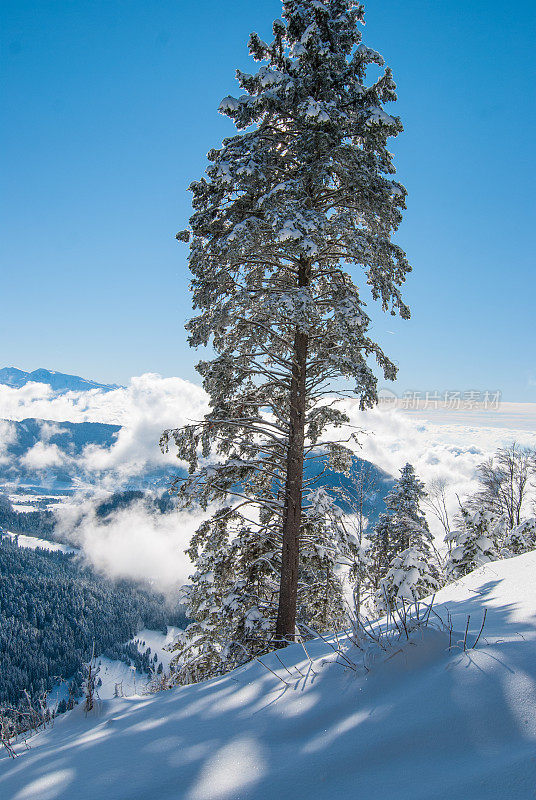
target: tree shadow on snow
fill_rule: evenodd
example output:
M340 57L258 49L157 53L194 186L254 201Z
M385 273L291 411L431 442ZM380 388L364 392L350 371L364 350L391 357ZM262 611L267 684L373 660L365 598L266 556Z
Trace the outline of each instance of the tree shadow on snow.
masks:
M285 668L268 655L282 681L254 662L222 678L144 698L105 702L87 719L80 708L64 719L29 752L9 764L5 760L0 771L0 796L5 800L161 800L306 800L335 797L374 800L394 794L414 800L437 800L453 796L477 798L527 798L536 785L534 750L536 735L536 668L535 623L513 624L516 603L497 605L492 596L499 581L489 581L467 600L445 603L435 610L446 622L447 608L454 623L453 648L448 650L448 633L424 632L422 642L400 647L387 662L376 662L363 678L341 665L322 666L321 659L301 667L302 677L291 666L302 655L296 645L279 652ZM466 619L470 609L469 646L477 637L485 607L489 616L477 647L463 652Z

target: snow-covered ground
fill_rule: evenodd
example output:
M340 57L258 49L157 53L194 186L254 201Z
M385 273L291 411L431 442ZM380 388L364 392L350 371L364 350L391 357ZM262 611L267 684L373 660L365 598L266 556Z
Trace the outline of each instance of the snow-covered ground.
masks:
M96 660L100 667L99 676L103 684L97 689L100 700L107 700L115 697L117 685L119 693L126 697L130 697L144 692L150 680L149 675L140 673L123 662L109 659L105 657L101 657ZM143 629L131 641L137 643L139 651L144 653L149 646L153 657L156 652L158 659L155 666L162 662L164 672L168 671L173 654L164 648L172 643L178 634L179 628L169 626L167 634L155 630Z
M79 552L78 549L72 547L61 543L23 534L14 533L6 530L2 535L17 541L19 547L34 549L38 548L56 552L71 553Z
M140 651L145 651L147 647L150 647L153 655L156 653L158 657L158 662L163 663L163 670L168 671L173 655L167 648L176 638L180 630L178 627L168 626L166 635L159 631L145 628L138 633L131 641L138 643Z
M104 656L99 656L96 660L99 670L98 676L102 682L96 691L100 700L109 700L117 695L129 697L145 692L150 680L150 676L140 672L121 661L110 659ZM140 652L144 652L150 646L152 655L157 654L156 668L161 662L164 674L168 672L173 653L166 649L176 638L180 629L169 625L166 634L156 630L146 629L141 630L131 641L137 643ZM50 708L55 708L62 699L68 700L68 681L63 681L52 688L48 695L48 703Z
M335 664L335 653L320 640L309 644L312 666L299 646L292 646L278 653L285 667L273 653L263 660L279 677L255 662L218 679L149 696L102 700L87 717L81 706L57 720L53 728L33 738L30 748L13 761L6 756L0 758L0 797L4 800L189 800L344 800L348 798L414 800L527 800L536 794L536 552L491 564L441 591L436 598L436 612L445 619L451 613L455 631L452 642L462 641L470 614L468 643L473 644L487 608L485 629L476 649L448 648L448 633L430 628L422 636L397 646L369 664L369 673Z
M12 494L7 496L12 505L15 512L34 512L40 510L52 510L58 507L61 503L66 501L64 497L60 497L48 495L31 495Z
M9 487L4 487L0 492L6 493L4 490L7 489L7 495L8 499L11 503L15 512L32 512L38 510L50 510L56 508L61 504L68 500L69 495L47 494L39 494L34 492L24 493L20 491L9 493Z

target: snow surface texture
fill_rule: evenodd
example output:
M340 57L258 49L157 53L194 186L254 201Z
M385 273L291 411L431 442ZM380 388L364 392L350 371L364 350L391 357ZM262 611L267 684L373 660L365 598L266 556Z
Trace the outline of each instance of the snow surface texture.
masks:
M255 661L219 679L150 696L103 701L86 717L81 706L56 721L54 728L32 738L31 749L14 760L0 757L0 795L3 800L213 800L326 800L351 798L413 800L497 800L529 800L536 788L536 552L490 564L438 592L435 609L444 618L451 613L454 625L453 643L463 639L468 613L470 617L468 642L475 642L485 607L488 611L484 632L475 650L448 649L449 635L434 628L371 662L369 673L352 671L335 662L335 653L320 640L309 644L313 667L296 644L278 653L288 669L283 668L274 654L263 659L281 680Z

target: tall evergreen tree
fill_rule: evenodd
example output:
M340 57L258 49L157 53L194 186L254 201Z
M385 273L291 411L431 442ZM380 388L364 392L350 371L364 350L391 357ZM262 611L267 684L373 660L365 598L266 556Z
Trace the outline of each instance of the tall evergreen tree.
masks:
M189 230L178 233L178 239L189 242L194 307L200 312L187 325L191 347L212 345L214 357L196 366L210 399L210 411L201 422L163 434L162 447L175 440L178 457L189 462L190 477L178 491L185 504L194 500L204 506L234 498L234 507L218 511L197 537L198 546L212 551L211 537L250 537L260 563L266 564L259 614L267 621L266 640L293 639L306 582L300 583L300 572L306 569L302 536L306 536L308 503L304 493L304 462L328 449L333 467L347 471L350 455L342 443L324 437L326 429L345 425L348 417L327 398L330 388L342 379L350 380L363 408L376 402L376 379L370 362L376 360L385 378L394 380L397 369L368 334L369 320L360 291L348 271L348 264L362 269L372 296L386 311L410 317L399 290L410 268L403 250L391 241L405 206L406 190L396 181L387 139L403 130L399 117L388 115L383 106L397 97L391 71L386 67L377 79L367 83L368 65L384 66L383 57L362 43L359 26L364 20L364 7L353 0L285 0L282 18L273 23L273 40L267 44L255 33L249 39L250 54L262 64L254 74L236 73L243 95L223 99L219 110L233 121L240 132L209 153L206 176L191 184L194 211Z

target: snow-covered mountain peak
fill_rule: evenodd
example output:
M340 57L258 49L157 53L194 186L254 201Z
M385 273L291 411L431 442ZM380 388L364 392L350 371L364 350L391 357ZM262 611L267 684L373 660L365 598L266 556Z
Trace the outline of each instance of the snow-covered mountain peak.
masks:
M105 391L109 391L119 388L117 384L106 384L100 383L77 376L62 373L57 371L40 368L31 372L27 372L14 367L5 367L0 370L0 384L8 385L14 388L20 388L28 383L32 382L45 384L51 387L53 391L60 393L71 391L88 391L92 389L99 389Z

